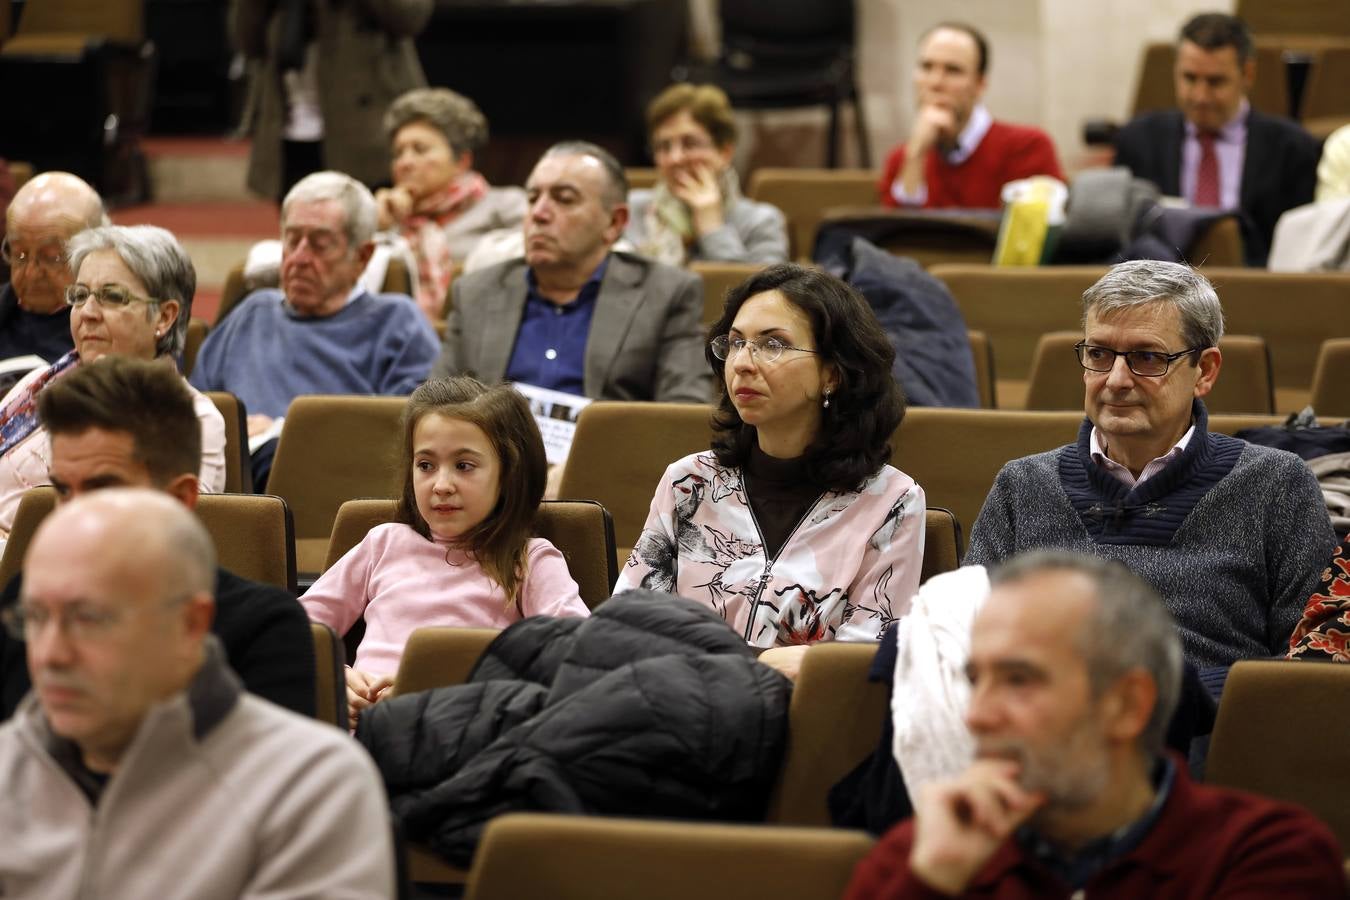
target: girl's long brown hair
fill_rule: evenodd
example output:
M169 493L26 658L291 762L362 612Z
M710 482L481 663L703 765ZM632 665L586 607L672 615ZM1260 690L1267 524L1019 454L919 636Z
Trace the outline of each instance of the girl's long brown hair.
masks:
M491 441L499 462L498 501L487 517L461 537L457 544L476 559L490 577L503 587L509 605L516 602L526 574L526 545L534 530L535 518L546 486L547 464L542 438L525 398L507 384L489 388L471 377L458 376L429 381L413 391L403 416L403 484L395 518L431 540L430 528L418 510L413 487L414 430L423 417L433 413L477 425Z

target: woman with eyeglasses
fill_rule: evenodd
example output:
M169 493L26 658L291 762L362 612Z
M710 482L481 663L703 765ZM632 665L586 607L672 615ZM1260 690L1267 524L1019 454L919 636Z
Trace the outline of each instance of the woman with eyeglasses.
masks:
M720 399L713 417L713 449L673 462L659 482L645 528L620 576L616 592L643 586L706 602L753 646L763 648L808 645L822 640L872 640L908 609L921 572L925 511L924 493L913 479L889 465L891 439L904 414L904 398L891 373L894 351L864 299L846 283L821 271L782 263L757 274L729 292L721 319L713 326L706 359L721 382Z
M630 219L625 235L642 255L677 267L696 260L737 262L776 263L788 259L788 241L785 216L774 206L749 200L741 194L735 170L731 166L737 131L729 100L721 89L712 85L673 84L648 105L647 120L651 149L660 180L656 188L629 191Z
M0 402L0 540L7 540L21 497L28 488L48 484L48 438L36 415L36 398L47 385L77 367L111 354L163 360L164 365L176 367L184 346L196 282L194 265L173 234L155 226L104 226L80 232L68 244L69 265L76 279L66 290L66 303L71 307L70 326L75 349L47 367L35 370L14 386ZM193 390L195 408L202 428L202 466L199 489L210 493L225 489L224 420L210 399Z

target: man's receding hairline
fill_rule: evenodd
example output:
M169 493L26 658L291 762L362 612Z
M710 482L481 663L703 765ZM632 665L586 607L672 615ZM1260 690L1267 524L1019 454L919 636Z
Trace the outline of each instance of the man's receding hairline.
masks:
M601 158L592 153L563 145L561 148L551 148L542 155L531 172L525 186L527 190L531 189L531 181L540 164L549 159L579 159L590 162L599 179L598 188L598 200L608 209L612 209L626 202L622 184L615 180L608 164ZM611 192L619 196L612 203L607 197ZM581 190L575 184L564 182L574 190Z
M950 23L940 23L928 29L920 38L919 47L921 53L928 42L941 32L946 32L959 35L968 41L972 56L970 61L972 73L978 77L983 77L987 74L984 70L987 66L987 60L985 66L980 65L982 55L980 42L972 33L964 28L956 26Z

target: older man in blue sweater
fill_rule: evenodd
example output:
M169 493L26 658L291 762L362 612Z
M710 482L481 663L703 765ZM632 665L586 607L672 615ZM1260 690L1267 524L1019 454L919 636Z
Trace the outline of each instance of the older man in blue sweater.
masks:
M1118 559L1154 585L1178 622L1186 657L1199 667L1225 667L1242 658L1281 655L1336 541L1317 482L1298 456L1209 432L1203 398L1213 388L1221 366L1222 311L1215 290L1203 276L1186 266L1156 261L1132 261L1115 266L1083 295L1084 340L1076 346L1084 372L1086 419L1075 444L1009 462L999 474L973 528L966 563L991 565L1027 549L1058 548Z
M302 179L287 195L282 206L282 241L281 290L263 289L252 294L211 332L202 347L190 380L197 389L230 391L240 398L249 412L249 434L259 434L285 413L292 399L303 394L354 394L405 395L426 378L440 346L433 328L411 298L400 294L371 294L361 287L358 280L372 252L377 209L371 193L356 180L336 172L319 172Z

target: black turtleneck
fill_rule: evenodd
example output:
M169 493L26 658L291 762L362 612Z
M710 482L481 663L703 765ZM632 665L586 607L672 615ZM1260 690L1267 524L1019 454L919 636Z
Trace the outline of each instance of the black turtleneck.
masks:
M743 475L748 500L760 530L766 555L771 559L777 555L797 525L824 491L823 487L811 481L807 476L803 458L781 459L767 455L755 445L746 464Z

